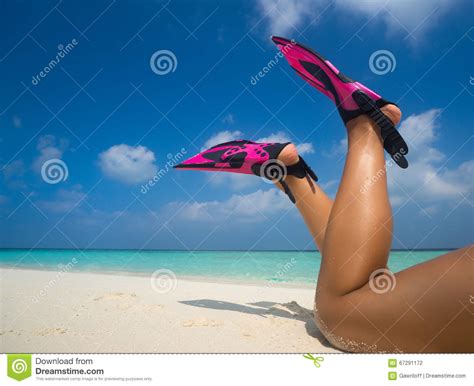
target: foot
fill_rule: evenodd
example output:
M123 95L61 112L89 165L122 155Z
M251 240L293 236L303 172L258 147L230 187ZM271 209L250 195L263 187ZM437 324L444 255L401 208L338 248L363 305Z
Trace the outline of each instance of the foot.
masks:
M395 126L397 126L401 119L402 114L400 109L395 105L391 104L390 104L383 106L380 110L387 116L394 125Z
M289 166L295 164L299 161L299 157L297 149L295 145L291 143L284 147L283 149L278 156L277 159L283 163L284 165Z
M315 190L313 183L318 181L318 177L308 164L304 161L303 157L299 157L297 149L294 144L290 143L283 147L276 159L280 166L278 169L282 170L283 174L278 179L274 179L276 186L285 192L293 203L296 204L296 198L292 191L292 189L299 186L301 187L301 182L305 183L309 183L314 194ZM284 164L286 168L281 165Z
M389 104L384 106L380 109L395 126L400 122L402 116L401 111L397 106L392 104ZM360 123L369 122L373 121L366 115L361 115L347 122L346 127L349 129L359 125Z
M299 157L297 149L294 144L290 143L281 151L277 159L287 166L295 164L299 161ZM401 111L396 105L390 104L381 108L381 110L392 122L396 126L400 122L401 118ZM366 116L362 116L352 120L348 122L348 126L356 123L360 119L370 119Z

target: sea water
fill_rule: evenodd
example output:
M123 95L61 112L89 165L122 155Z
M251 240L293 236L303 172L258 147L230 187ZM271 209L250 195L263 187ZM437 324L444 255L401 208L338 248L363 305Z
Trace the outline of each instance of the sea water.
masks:
M159 269L169 269L178 276L195 277L195 278L251 282L260 281L302 284L315 284L322 256L316 251L182 251L160 250L80 250L58 249L0 249L0 266L7 267L75 272L88 272L145 275L149 275ZM446 250L391 251L388 266L392 271L397 272L414 265L434 258L446 252Z

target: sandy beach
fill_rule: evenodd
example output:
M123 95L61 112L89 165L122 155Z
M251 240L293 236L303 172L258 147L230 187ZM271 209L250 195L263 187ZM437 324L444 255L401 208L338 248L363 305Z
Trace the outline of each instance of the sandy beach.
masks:
M45 353L82 352L102 353L111 352L139 353L144 352L166 352L175 353L208 352L212 353L233 352L281 352L285 353L320 352L337 352L324 339L315 325L312 316L314 289L262 284L248 284L201 281L178 277L171 289L164 293L153 285L149 277L88 273L75 273L1 268L0 273L2 285L1 297L0 352L41 352Z

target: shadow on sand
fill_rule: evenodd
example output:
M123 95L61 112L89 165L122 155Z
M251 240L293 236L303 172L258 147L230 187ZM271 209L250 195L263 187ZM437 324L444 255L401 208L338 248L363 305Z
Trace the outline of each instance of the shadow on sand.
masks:
M309 335L317 339L320 343L326 347L332 347L322 334L315 324L312 311L301 306L297 302L293 301L286 303L280 303L268 301L261 301L244 305L223 301L207 299L198 299L196 300L190 300L180 301L180 303L191 306L219 310L224 310L244 313L263 317L272 316L296 320L303 322L306 330Z

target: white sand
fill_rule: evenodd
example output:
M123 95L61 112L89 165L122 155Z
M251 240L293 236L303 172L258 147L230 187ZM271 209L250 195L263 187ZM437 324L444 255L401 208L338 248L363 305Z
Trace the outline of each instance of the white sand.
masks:
M178 278L177 287L167 293L159 293L153 289L149 277L141 277L85 273L59 273L49 271L15 270L3 268L0 272L1 287L0 300L0 352L237 352L335 352L324 339L315 326L312 316L314 289L202 282Z

